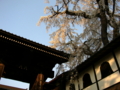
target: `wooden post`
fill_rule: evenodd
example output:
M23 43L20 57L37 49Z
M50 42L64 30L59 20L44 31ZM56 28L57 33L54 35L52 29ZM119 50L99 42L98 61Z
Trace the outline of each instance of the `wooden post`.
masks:
M40 79L39 86L40 84L39 90L43 90L44 79L44 75L43 74L39 74Z
M2 63L0 63L0 79L1 79L4 69L4 64Z
M44 75L42 74L38 74L36 80L31 89L32 90L43 90L44 79Z

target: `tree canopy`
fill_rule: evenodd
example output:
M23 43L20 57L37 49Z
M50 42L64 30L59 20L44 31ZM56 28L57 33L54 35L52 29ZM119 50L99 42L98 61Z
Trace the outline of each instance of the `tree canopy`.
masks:
M56 27L59 29L51 34L50 35L51 39L53 39L49 42L53 45L51 45L52 48L56 48L60 50L64 51L71 54L68 64L65 64L71 69L73 68L83 61L88 57L92 56L95 52L99 51L99 49L106 45L112 40L117 37L120 33L120 0L54 0L56 1L56 5L55 6L45 7L45 13L49 15L40 17L40 19L38 23L39 26L43 21L46 25L46 28L47 30L51 28L52 27ZM80 33L80 34L75 31L75 25L79 25L83 27L83 33ZM51 1L46 0L46 2L50 2Z

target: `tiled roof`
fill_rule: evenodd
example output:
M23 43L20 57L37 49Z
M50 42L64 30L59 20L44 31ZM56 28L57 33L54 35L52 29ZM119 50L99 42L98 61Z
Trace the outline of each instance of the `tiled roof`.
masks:
M45 53L58 57L63 59L68 60L69 54L63 53L65 52L59 51L57 50L44 45L34 42L30 40L24 38L16 35L8 32L1 29L0 30L0 38L3 38L16 43L19 44L29 47L33 49L38 50Z

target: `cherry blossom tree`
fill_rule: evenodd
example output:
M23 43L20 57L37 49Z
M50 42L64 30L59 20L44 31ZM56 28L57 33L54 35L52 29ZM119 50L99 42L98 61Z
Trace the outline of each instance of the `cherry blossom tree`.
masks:
M43 22L46 24L46 29L48 30L52 27L57 27L58 29L50 35L51 39L50 44L51 42L51 47L54 48L58 49L70 54L69 62L67 64L60 66L63 67L68 67L71 69L75 68L75 67L86 59L91 56L101 48L106 45L112 40L116 38L120 33L120 8L120 0L54 0L56 1L56 5L55 6L45 7L45 8L44 12L49 15L45 16L41 16L39 22L36 24L39 25ZM77 33L75 27L77 25L81 25L79 26L83 27L83 33ZM46 2L51 2L47 0L46 0Z

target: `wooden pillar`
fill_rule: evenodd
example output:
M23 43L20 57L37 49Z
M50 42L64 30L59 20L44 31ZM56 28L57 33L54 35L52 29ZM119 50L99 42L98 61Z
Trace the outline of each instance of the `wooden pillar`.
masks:
M4 69L4 64L2 63L0 63L0 79L1 79Z
M42 74L38 74L34 84L33 85L31 89L32 90L43 90L44 79L44 75Z

